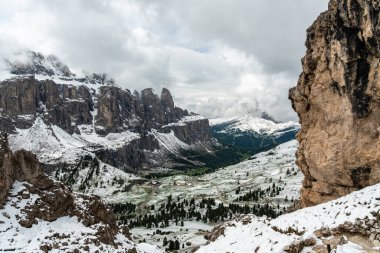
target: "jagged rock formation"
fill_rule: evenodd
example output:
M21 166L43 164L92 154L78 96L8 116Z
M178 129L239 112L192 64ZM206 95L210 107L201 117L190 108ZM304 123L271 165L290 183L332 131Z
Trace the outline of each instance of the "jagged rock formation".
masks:
M10 134L10 143L13 150L24 148L36 153L43 164L58 164L62 163L77 164L82 156L88 153L96 155L101 161L118 168L135 171L144 167L161 166L163 160L167 160L169 155L179 150L171 146L176 145L182 148L201 148L201 146L210 144L211 133L207 119L194 114L175 106L169 90L163 89L160 97L155 94L152 89L145 89L140 93L132 93L128 90L115 86L113 80L108 78L106 74L95 74L78 77L65 65L57 58L52 56L45 57L39 53L28 52L29 61L25 63L13 62L8 62L11 78L0 82L0 130ZM36 139L43 139L39 134L46 130L46 145L33 146L29 142ZM70 154L57 159L57 154L65 153L59 145L71 150L77 150L76 155ZM173 140L172 143L164 143L169 137ZM46 155L46 151L50 151L51 155ZM21 138L20 132L25 133Z
M330 0L328 11L321 14L314 23L307 31L307 52L302 61L303 70L296 87L290 90L289 96L292 101L293 107L299 116L302 128L298 136L300 144L297 154L297 163L305 175L302 191L302 202L305 207L323 202L345 195L355 190L380 182L380 140L379 136L380 114L380 83L378 78L380 61L380 25L379 20L380 6L378 1L360 0Z
M127 238L130 237L127 227L119 228L113 214L103 202L98 197L87 195L75 194L68 188L61 183L53 181L44 174L35 155L27 151L23 150L12 153L9 148L6 134L0 132L0 208L1 240L0 251L20 251L29 252L39 250L46 253L52 249L69 249L73 252L104 249L116 252L133 252L134 244ZM51 230L47 231L33 232L33 226L48 226ZM82 238L76 238L74 231L70 231L70 226L82 227L83 231L76 231ZM30 236L32 240L24 244L24 238ZM56 227L54 222L58 222L64 228Z

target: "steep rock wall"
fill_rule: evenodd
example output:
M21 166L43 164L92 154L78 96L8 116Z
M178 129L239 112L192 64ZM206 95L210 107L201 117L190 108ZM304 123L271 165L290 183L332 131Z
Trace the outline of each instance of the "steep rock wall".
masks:
M309 206L321 203L347 194L355 190L380 182L380 81L379 76L380 72L380 6L378 1L362 0L330 0L328 11L321 14L314 23L307 31L307 54L302 60L303 70L296 87L291 89L289 94L294 110L298 113L302 128L297 137L300 144L297 154L297 164L305 175L301 197L303 206Z

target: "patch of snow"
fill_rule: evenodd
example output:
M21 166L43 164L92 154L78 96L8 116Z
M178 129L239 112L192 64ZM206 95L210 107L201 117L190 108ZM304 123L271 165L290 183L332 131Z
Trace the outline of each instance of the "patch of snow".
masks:
M160 250L157 246L145 243L140 243L136 245L137 252L145 253L149 253L162 252L162 250Z
M35 116L30 114L26 114L28 115L18 115L17 117L22 120L30 120L34 119Z
M62 148L61 144L58 139L54 137L53 132L43 121L39 116L35 121L32 127L28 129L17 129L17 133L8 135L10 147L13 151L24 149L30 151L37 154L41 154L41 156L52 157L62 157Z
M119 169L104 163L100 162L99 166L100 170L98 175L94 174L91 180L91 183L89 187L85 189L84 193L97 195L101 197L107 201L107 203L118 203L127 202L128 197L126 193L123 188L128 187L131 182L135 180L140 180L141 178L133 174L125 172ZM84 168L79 171L78 178L72 186L72 188L76 190L80 188L81 182L86 178L89 173L89 168ZM122 182L122 184L117 184L118 181ZM116 182L112 181L116 178Z
M82 140L86 143L90 145L96 145L104 147L115 150L124 146L132 141L140 138L140 134L129 131L125 131L120 133L110 133L104 137L99 135L95 132L94 127L90 125L82 125L78 126L79 130L80 130L80 134L73 134L73 136Z
M190 146L177 138L174 133L172 129L170 133L161 133L154 129L152 129L151 132L158 141L160 146L161 147L167 150L172 153L176 153L182 149L188 149Z
M167 127L176 126L186 126L187 123L195 121L203 120L207 119L203 116L199 115L191 115L189 116L185 116L181 118L178 122L171 123L165 126L163 126L163 128Z
M36 74L34 76L36 80L44 81L46 80L50 80L56 83L57 84L63 84L75 86L79 87L80 86L85 86L96 91L102 86L105 84L93 82L95 83L90 82L86 82L84 77L80 78L68 78L60 76L51 76Z
M315 206L302 209L289 214L286 214L270 222L270 224L284 230L288 229L290 227L299 231L304 231L306 236L311 234L316 230L326 226L331 227L335 227L346 222L355 222L356 219L364 219L366 216L373 217L371 212L376 211L376 212L380 211L380 185L374 185L353 193L339 199Z
M339 245L337 246L336 253L365 253L365 252L361 246L353 243L351 242L346 243L348 244Z

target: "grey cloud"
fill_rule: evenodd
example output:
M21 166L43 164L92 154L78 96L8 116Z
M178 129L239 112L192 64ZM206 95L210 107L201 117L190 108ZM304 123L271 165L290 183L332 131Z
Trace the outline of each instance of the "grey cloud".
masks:
M232 47L237 48L243 51L256 56L268 71L274 72L285 71L299 72L300 68L299 59L304 53L304 41L306 37L305 31L312 23L319 13L327 8L327 0L248 0L221 1L217 0L188 0L180 1L170 0L157 2L152 0L142 2L146 6L154 6L160 14L156 18L166 22L156 22L156 29L164 29L161 24L166 25L174 21L178 22L182 36L189 36L201 41L220 40Z

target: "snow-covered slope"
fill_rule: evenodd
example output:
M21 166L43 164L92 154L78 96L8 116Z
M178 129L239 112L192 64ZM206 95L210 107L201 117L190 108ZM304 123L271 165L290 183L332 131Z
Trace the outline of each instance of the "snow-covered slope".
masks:
M217 126L224 125L224 129L219 131L231 132L234 131L239 131L244 132L246 131L259 133L263 134L274 135L293 129L299 129L299 124L295 122L290 121L285 123L276 123L272 121L252 116L253 115L246 115L242 117L232 118L219 118L210 120L210 126Z
M60 182L53 180L43 173L41 165L34 154L24 150L13 152L9 149L6 133L0 132L0 251L25 252L154 252L162 252L156 247L145 244L136 244L131 241L128 228L124 226L118 226L114 215L104 201L97 196L74 193L71 189ZM99 171L94 173L101 175L103 169L98 167ZM80 177L75 179L80 181Z
M105 136L101 136L95 132L94 126L86 125L79 126L80 134L75 133L71 135L59 127L54 125L49 125L45 124L41 117L37 117L31 128L25 129L17 129L15 134L9 134L9 140L10 146L13 151L24 149L36 154L41 162L48 164L53 164L65 162L68 163L74 163L84 155L91 155L92 152L100 148L112 149L116 149L131 142L132 141L140 138L139 134L128 131L120 133L110 133Z
M29 193L26 187L29 183L15 181L9 199L3 209L0 209L0 251L25 252L47 252L44 250L49 250L49 252L76 252L73 250L78 250L92 252L125 252L132 248L136 248L138 252L152 253L157 252L162 252L157 247L146 244L136 244L122 234L115 235L115 246L106 244L96 239L99 232L99 228L103 224L98 224L87 226L75 216L64 216L52 221L38 220L37 223L30 226L23 226L19 223L28 216L28 209L36 203L41 197L37 194ZM85 200L78 197L78 201L86 202Z
M295 139L295 135L299 130L300 127L298 123L294 122L278 123L264 119L255 117L251 115L246 115L242 117L214 119L210 120L211 129L214 137L218 139L221 143L234 146L243 150L246 150L255 153L272 148L282 143Z
M285 252L327 252L327 243L336 253L351 252L380 252L380 224L378 219L380 212L380 185L375 185L330 202L313 207L303 209L284 215L272 220L251 216L247 216L240 221L235 221L227 223L218 229L224 233L208 245L201 247L197 252L201 253L224 252L233 252L237 253L254 252L259 253L276 252L280 253ZM289 251L295 247L299 247L299 251ZM323 249L326 251L315 251Z

